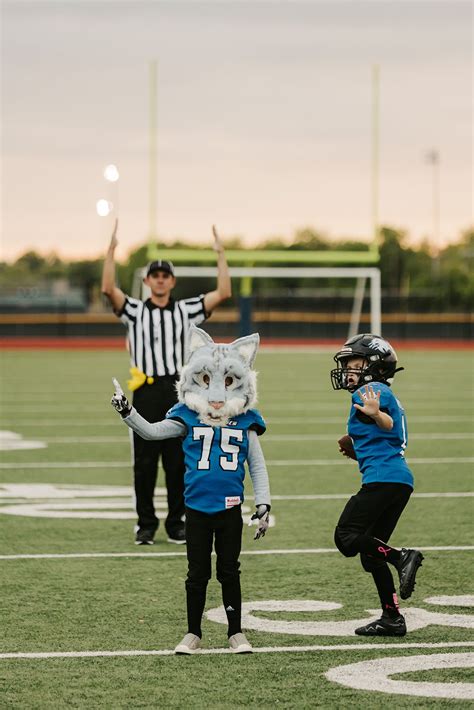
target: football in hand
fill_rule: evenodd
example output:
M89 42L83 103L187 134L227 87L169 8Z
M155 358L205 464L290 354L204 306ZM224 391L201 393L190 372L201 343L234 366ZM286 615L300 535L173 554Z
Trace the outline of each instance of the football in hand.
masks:
M354 460L358 460L356 455L351 437L347 435L345 435L338 440L339 451L345 456Z

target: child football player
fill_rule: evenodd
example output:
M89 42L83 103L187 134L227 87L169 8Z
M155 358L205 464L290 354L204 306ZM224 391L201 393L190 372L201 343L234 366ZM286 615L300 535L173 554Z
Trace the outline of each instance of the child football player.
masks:
M146 440L182 437L185 462L184 492L186 511L186 534L188 569L186 584L188 631L174 651L178 654L192 654L199 650L202 636L201 623L205 605L207 584L211 576L211 555L214 542L217 559L216 575L222 587L222 596L228 622L228 643L233 653L250 653L253 649L241 629L240 555L242 534L241 505L244 499L244 464L247 460L255 495L256 511L252 517L259 524L254 539L263 538L269 526L270 498L268 475L258 436L265 432L265 422L254 406L256 402L256 373L252 369L259 342L258 334L241 338L228 345L216 344L205 331L191 325L189 332L189 357L177 384L178 402L168 411L164 420L150 424L132 408L116 380L116 391L111 402L128 426Z
M340 450L344 455L357 459L362 477L362 486L358 493L350 498L341 515L335 531L335 544L345 557L360 556L363 569L372 574L381 601L382 613L380 618L354 630L358 636L404 636L407 632L405 620L400 612L390 565L396 569L399 578L401 599L408 599L414 590L416 574L423 560L422 552L412 549L394 549L388 542L407 503L413 490L413 476L404 457L407 441L407 428L404 410L390 388L395 373L404 368L397 368L397 357L395 351L387 341L373 334L359 334L348 340L334 358L338 366L330 372L334 390L345 389L352 394L352 402L348 422L348 436L339 441Z

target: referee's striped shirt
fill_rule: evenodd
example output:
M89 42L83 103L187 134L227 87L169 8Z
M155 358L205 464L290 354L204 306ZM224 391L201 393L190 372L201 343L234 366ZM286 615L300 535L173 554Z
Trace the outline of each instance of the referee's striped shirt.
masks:
M122 322L128 327L128 345L132 364L148 376L178 375L186 359L188 330L191 323L200 324L208 317L204 307L204 294L194 298L184 299L176 301L172 297L164 308L157 306L150 299L143 301L126 296L124 306L118 314Z

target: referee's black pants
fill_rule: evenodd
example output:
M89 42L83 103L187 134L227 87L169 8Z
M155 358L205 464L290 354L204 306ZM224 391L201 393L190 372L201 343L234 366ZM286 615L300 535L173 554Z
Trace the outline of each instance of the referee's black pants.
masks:
M184 504L184 460L181 439L177 438L158 441L145 440L133 432L134 482L139 529L154 531L158 528L159 521L156 515L153 499L157 476L157 469L160 456L165 474L165 479L167 491L168 513L165 524L166 530L171 537L179 530L183 528ZM137 411L147 420L152 423L163 420L166 413L177 401L175 386L177 376L156 377L153 385L145 384L134 392L133 404Z
M186 583L188 631L202 638L201 623L205 605L207 584L212 575L211 556L214 541L216 554L216 576L222 587L222 598L228 621L228 637L241 632L241 597L239 556L241 549L242 532L243 524L240 505L214 514L208 514L186 507L186 531L188 570Z

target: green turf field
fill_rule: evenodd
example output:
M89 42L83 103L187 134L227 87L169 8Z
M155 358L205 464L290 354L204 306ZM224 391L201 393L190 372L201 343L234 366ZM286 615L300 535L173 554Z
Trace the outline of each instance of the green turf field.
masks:
M251 529L244 527L242 582L244 602L261 602L259 610L249 611L247 635L258 652L246 657L217 652L226 647L226 627L215 620L205 619L203 646L216 652L187 658L151 653L171 651L186 631L184 585L186 564L183 549L169 544L161 528L153 548L134 547L129 432L109 405L112 376L127 379L126 354L119 352L3 352L0 429L23 438L3 434L4 447L38 441L43 447L4 450L0 467L0 706L16 708L248 708L380 707L389 700L401 707L469 706L468 679L471 670L474 620L473 545L473 481L472 356L467 352L398 352L406 371L397 375L395 390L407 410L410 437L407 458L415 474L416 492L395 533L392 544L425 548L425 559L413 597L403 605L411 631L405 638L368 640L351 634L358 620L367 619L379 603L371 579L354 559L347 560L333 550L332 531L347 496L358 489L357 465L342 458L335 442L344 433L349 396L332 390L329 377L332 361L330 352L260 352L258 356L260 407L269 427L262 441L270 473L275 524L264 539L254 543ZM388 672L398 674L397 658L413 658L413 666L400 675L390 675L397 691L409 680L427 693L438 683L445 698L383 693L382 671L376 669L372 689L347 688L324 674L339 666L394 657ZM458 664L440 669L419 666L419 656L447 654ZM220 607L220 588L214 578L209 585L207 611ZM264 601L309 603L272 610ZM370 683L370 669L354 670L357 678ZM158 502L164 505L163 476L159 474ZM333 603L325 611L308 602ZM48 654L84 651L81 657ZM4 656L37 652L45 657Z

